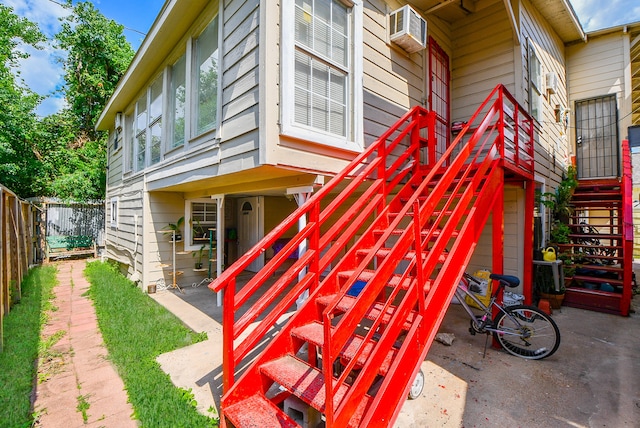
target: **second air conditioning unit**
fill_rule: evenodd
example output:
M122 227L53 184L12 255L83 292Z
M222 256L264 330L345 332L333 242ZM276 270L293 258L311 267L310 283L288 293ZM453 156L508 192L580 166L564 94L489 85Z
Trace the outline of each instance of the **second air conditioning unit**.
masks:
M389 15L389 22L390 40L400 46L409 53L416 52L425 48L426 44L427 25L425 20L413 9L408 4L396 10Z

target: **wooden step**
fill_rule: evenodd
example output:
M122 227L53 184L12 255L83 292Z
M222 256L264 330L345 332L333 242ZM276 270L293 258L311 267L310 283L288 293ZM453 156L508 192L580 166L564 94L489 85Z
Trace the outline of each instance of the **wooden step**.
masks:
M324 413L326 396L325 383L325 377L321 371L290 355L285 356L261 365L259 371L317 410ZM349 385L342 384L334 392L334 401L337 405L348 391ZM354 416L361 418L367 405L371 400L370 396L365 395L362 400ZM271 426L266 424L261 426Z
M577 268L597 271L598 270L609 272L613 272L622 274L624 272L624 268L618 266L604 265L581 264L575 264L574 266Z
M299 425L279 408L262 394L254 394L245 399L224 408L224 416L232 423L235 428L281 427L286 428L299 428Z
M623 280L615 279L584 275L575 275L572 277L566 277L564 281L572 279L579 281L583 281L600 284L604 283L608 283L615 287L622 287L624 283Z
M414 280L414 278L408 277L403 279L401 275L392 275L387 284L388 287L400 287L404 289L408 289ZM357 279L359 281L368 282L376 276L376 272L372 270L365 270L360 273ZM347 280L349 278L353 275L355 271L347 270L349 271L342 271L338 273L338 277L343 280Z
M340 300L336 306L336 310L340 312L346 312L354 306L357 298L345 294ZM382 313L384 306L382 303L375 303L365 314L365 318L372 320L379 318ZM320 297L315 300L321 306L326 307L333 302L338 295L329 295ZM410 329L417 316L416 312L411 312L408 317L403 326L404 331ZM382 324L388 324L394 312L395 307L389 307L384 314L382 320Z
M314 322L303 326L292 329L292 335L313 345L320 347L324 344L324 331L323 324L319 322ZM356 357L356 352L364 342L364 337L356 335L348 340L345 350L340 353L340 357L345 360L345 364ZM364 347L362 352L357 361L355 368L360 369L367 361L376 342L370 340ZM385 376L388 372L392 362L397 354L397 349L393 348L387 354L384 361L378 369L379 375Z
M376 251L376 257L381 258L385 258L389 255L392 250L391 248L381 248ZM360 257L364 257L368 255L371 250L369 249L360 249L355 253ZM405 260L411 260L415 258L415 251L408 251L403 258ZM446 260L446 255L442 253L438 259L438 263L444 263Z
M609 234L597 233L577 234L573 234L569 234L569 237L573 239L582 239L605 240L613 240L622 239L622 234ZM600 246L598 245L594 245L595 247ZM590 244L585 244L586 246Z

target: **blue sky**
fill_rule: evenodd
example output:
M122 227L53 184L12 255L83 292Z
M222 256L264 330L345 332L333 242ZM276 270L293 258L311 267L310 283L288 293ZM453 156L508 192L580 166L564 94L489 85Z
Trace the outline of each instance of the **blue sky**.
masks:
M125 27L125 35L134 48L138 48L166 0L91 0L98 9L108 18L116 21ZM606 0L606 11L603 11L603 0L570 0L585 31L590 31L640 21L640 0ZM61 72L59 63L56 59L62 54L49 46L43 50L27 50L32 56L21 64L21 75L29 88L42 95L50 95L61 83ZM65 0L0 0L0 3L12 7L17 14L39 24L42 31L50 37L60 29L59 18L65 15L65 9L59 5ZM39 115L45 116L58 110L64 103L63 99L52 95L42 103L38 110Z

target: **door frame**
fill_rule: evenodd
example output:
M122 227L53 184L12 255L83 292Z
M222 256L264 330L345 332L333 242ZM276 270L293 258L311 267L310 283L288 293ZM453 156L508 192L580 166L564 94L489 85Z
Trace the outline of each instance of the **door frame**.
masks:
M238 257L241 258L243 254L255 245L264 235L264 196L253 196L249 197L238 198L236 202L238 209L238 223L237 227L238 233ZM258 272L265 265L264 252L245 269L252 272ZM245 215L251 215L251 229L248 234L243 228ZM252 211L247 211L243 210L244 203L250 203L252 206ZM244 214L246 212L251 214Z

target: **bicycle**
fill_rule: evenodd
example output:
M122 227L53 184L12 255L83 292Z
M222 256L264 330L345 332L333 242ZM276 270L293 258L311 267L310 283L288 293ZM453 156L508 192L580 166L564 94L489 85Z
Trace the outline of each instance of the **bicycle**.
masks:
M517 277L509 275L490 274L489 278L499 284L495 289L488 304L484 304L468 287L479 282L473 277L465 273L464 277L466 281L460 281L455 292L456 297L471 319L469 331L472 335L479 333L488 335L492 333L494 338L504 350L515 356L532 360L542 359L553 355L559 347L560 341L560 332L555 322L545 313L536 307L527 305L503 306L497 303L497 298L505 287L514 288L518 286L520 281ZM482 312L481 316L477 315L466 300L464 296L469 296L478 306ZM497 315L492 318L492 308L498 309Z

